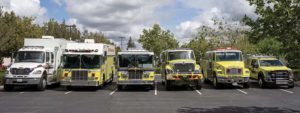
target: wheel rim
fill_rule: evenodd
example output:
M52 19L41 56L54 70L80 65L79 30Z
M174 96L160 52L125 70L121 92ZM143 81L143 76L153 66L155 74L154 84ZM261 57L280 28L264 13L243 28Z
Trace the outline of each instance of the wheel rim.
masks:
M261 78L259 80L259 85L261 88L263 83L261 82L263 82Z
M46 80L44 78L42 82L42 87L45 88L46 88Z

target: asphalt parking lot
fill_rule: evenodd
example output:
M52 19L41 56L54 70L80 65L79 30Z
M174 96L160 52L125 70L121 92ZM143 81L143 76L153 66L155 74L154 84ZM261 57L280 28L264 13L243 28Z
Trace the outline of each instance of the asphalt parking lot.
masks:
M272 88L262 89L253 83L249 89L244 89L237 87L230 87L223 89L214 89L210 84L205 84L201 90L197 90L187 87L178 87L171 91L166 91L163 85L162 86L158 77L154 90L146 90L142 87L130 87L125 90L120 91L116 90L116 86L114 84L106 86L104 89L94 90L79 88L69 91L62 87L53 87L49 88L45 91L35 91L28 88L20 88L12 92L4 92L2 86L0 86L0 113L159 113L199 113L197 112L206 113L258 113L300 113L300 87L298 84L294 89L280 88Z

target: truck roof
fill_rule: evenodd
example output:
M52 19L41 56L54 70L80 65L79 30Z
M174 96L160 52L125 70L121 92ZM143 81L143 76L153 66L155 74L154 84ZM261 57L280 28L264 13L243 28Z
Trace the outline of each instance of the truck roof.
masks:
M193 50L186 48L180 48L178 49L174 49L164 50L164 52L171 52L184 51L193 51Z
M127 54L145 54L154 55L154 52L150 52L145 50L130 50L126 51L118 52L118 55Z
M24 41L24 47L19 50L20 51L38 51L53 50L57 47L63 49L64 49L65 45L68 41L64 39L60 38L54 38L56 39L52 38L25 38Z

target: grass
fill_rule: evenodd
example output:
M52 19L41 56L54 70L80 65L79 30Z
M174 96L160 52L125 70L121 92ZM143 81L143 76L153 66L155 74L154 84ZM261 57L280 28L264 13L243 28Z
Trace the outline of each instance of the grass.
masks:
M294 77L296 81L300 81L300 69L293 69L294 75Z
M4 71L0 71L0 85L2 85L3 81L4 74L5 72Z

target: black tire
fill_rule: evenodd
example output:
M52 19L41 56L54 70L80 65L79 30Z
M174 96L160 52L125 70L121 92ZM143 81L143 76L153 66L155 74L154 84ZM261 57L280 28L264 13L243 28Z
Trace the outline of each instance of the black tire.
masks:
M258 80L258 84L260 88L265 88L266 84L263 78L263 76L259 76Z
M117 89L120 91L123 90L123 86L121 85L117 85Z
M4 85L4 91L13 91L14 90L14 86L10 85Z
M211 82L206 78L204 78L204 82L205 84L209 84Z
M162 85L165 85L165 81L162 81Z
M202 84L201 80L200 80L196 82L195 89L200 90L202 89Z
M74 88L71 86L66 86L66 88L69 92L70 91Z
M41 78L40 82L37 86L37 90L42 91L44 91L46 89L47 85L47 81L45 76L42 78Z
M293 84L288 85L288 88L294 88L294 82L291 83Z
M219 89L220 88L220 84L219 84L216 76L214 76L213 81L213 85L215 89Z
M171 90L171 81L167 80L166 81L165 86L166 90Z
M247 82L243 84L243 88L247 89L250 88L250 84L251 83Z

